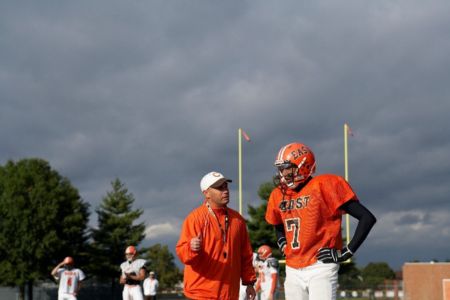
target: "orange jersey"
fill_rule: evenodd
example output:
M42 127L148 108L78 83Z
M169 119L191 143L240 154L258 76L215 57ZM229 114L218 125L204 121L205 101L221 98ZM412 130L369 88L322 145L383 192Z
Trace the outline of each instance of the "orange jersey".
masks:
M308 266L316 262L316 255L319 249L323 247L342 249L341 224L342 214L345 212L338 208L350 200L357 200L357 197L350 186L342 177L330 174L316 176L313 178L298 192L288 189L275 188L272 192L269 199L266 214L266 218L267 222L273 225L283 224L285 232L287 244L285 249L286 263L289 267L296 268L300 268Z
M214 214L208 210L207 206L203 204L188 215L184 222L179 240L176 247L176 252L181 261L185 264L184 275L184 292L186 297L193 299L239 299L240 278L244 284L255 283L256 275L252 264L253 254L247 230L245 221L239 213L229 208L213 210ZM195 252L190 249L190 242L192 238L200 235L202 240L202 248L199 252ZM225 242L223 234L225 227L225 212L228 213L229 222ZM222 223L220 228L218 224L218 219Z

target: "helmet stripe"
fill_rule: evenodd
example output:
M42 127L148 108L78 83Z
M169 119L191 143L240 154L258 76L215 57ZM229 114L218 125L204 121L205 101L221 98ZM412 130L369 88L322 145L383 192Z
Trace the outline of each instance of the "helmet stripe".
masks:
M280 150L278 154L277 161L283 160L284 153L289 146L293 144L294 143L291 143L287 145L280 149Z

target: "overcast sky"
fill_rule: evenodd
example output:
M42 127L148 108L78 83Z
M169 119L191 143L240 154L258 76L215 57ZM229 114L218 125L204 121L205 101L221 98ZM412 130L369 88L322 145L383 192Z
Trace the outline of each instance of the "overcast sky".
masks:
M145 244L164 243L174 250L184 216L203 201L198 184L202 176L213 169L233 178L231 207L237 209L238 167L237 148L238 128L242 127L253 141L243 144L243 164L244 206L262 204L256 193L260 184L270 180L275 173L273 162L279 148L295 140L310 145L316 155L319 173L335 173L344 176L343 141L343 123L348 122L354 134L349 140L349 180L363 204L376 215L378 222L357 254L357 265L383 261L398 270L405 261L417 260L424 261L450 259L450 134L450 2L446 0L314 1L218 1L211 0L51 1L7 1L0 2L0 163L34 157L45 159L62 175L67 177L91 206L91 223L96 224L95 209L110 189L112 180L119 178L136 198L135 207L144 209L143 219L148 227Z

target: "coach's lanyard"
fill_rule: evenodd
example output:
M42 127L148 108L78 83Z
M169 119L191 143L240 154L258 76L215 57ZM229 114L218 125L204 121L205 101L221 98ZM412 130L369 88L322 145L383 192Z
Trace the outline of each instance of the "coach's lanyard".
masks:
M228 211L225 207L225 230L222 226L219 219L213 210L210 206L208 202L206 202L206 205L210 214L217 220L218 225L223 237L223 241L225 245L226 241L227 241L227 233L229 225Z

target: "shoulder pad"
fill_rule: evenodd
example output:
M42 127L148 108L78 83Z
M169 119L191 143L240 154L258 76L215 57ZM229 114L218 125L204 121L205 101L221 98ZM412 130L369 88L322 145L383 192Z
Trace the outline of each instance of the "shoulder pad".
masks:
M267 265L274 268L278 268L279 267L279 263L277 259L275 258L271 258L273 257L267 259Z
M121 262L120 269L123 270L124 270L128 264L128 262L123 262L122 264Z
M146 260L142 259L136 259L136 263L139 267L140 268L145 268Z

